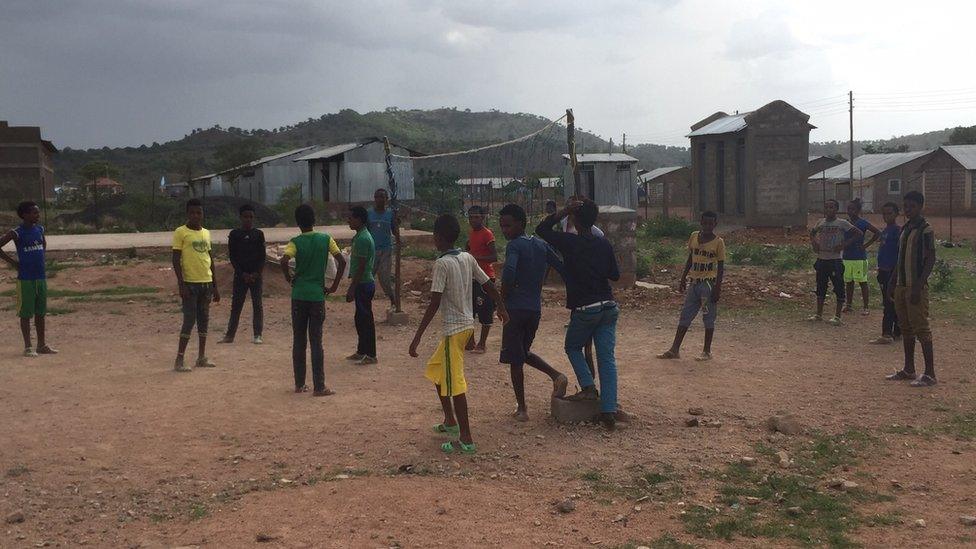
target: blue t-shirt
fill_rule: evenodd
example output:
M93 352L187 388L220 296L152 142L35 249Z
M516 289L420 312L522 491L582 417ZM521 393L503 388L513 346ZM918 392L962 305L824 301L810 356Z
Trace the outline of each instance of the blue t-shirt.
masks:
M513 310L541 311L541 293L548 266L552 266L558 272L562 272L562 264L551 247L543 239L523 235L507 243L504 266L502 274L502 281L508 288L505 300L506 308Z
M382 212L377 212L374 207L367 210L368 216L368 228L374 242L376 251L392 249L392 241L393 213L391 209L386 209Z
M15 244L19 263L18 280L42 280L46 278L45 269L45 253L43 239L44 230L41 225L37 224L31 227L19 226L14 229L16 236Z
M843 260L864 260L867 258L864 246L864 237L870 224L865 218L860 218L852 224L863 233L861 239L855 241L843 250ZM853 231L847 231L845 234L845 240L853 236Z
M899 240L901 229L896 223L885 227L881 232L879 239L880 242L877 261L879 270L890 271L894 269L897 263Z

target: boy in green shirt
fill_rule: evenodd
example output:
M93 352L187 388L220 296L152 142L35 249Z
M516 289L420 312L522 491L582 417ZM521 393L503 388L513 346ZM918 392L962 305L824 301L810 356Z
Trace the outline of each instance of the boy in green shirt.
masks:
M186 224L177 228L173 233L172 262L178 285L178 291L182 301L183 321L174 369L179 372L188 372L192 369L184 364L184 354L188 344L194 324L196 324L199 340L199 349L196 367L212 367L216 365L206 357L206 344L209 321L209 310L211 301L218 304L220 297L216 282L210 234L202 225L204 215L202 202L198 199L189 199L186 204Z
M325 312L325 295L336 291L345 268L345 261L334 239L324 233L314 232L315 213L311 206L304 204L295 209L295 219L302 233L289 241L280 262L285 279L292 285L292 297L293 349L292 354L296 393L306 392L306 347L311 345L313 396L327 396L335 393L325 385L324 356L322 341ZM337 273L331 288L325 288L325 273L329 254L337 261ZM288 265L292 258L295 262L295 270L293 275Z
M373 274L376 251L374 241L368 228L368 212L361 206L350 207L347 222L350 228L357 232L353 238L349 273L351 282L345 298L347 302L355 302L355 315L354 319L358 337L357 351L346 358L362 365L377 364L375 325L372 307L372 302L375 295L375 283Z

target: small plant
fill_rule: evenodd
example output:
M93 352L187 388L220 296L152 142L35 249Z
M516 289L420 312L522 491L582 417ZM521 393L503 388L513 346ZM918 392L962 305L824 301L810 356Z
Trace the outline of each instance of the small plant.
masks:
M653 247L651 251L653 263L657 265L673 265L676 254L676 251L674 247L663 244L658 246Z
M674 238L687 239L693 231L698 229L697 225L682 218L676 217L664 218L662 215L648 220L642 225L642 231L646 236L654 238Z
M651 262L650 258L643 254L638 254L637 259L635 273L638 278L643 278L649 275L651 271Z
M954 274L952 269L947 261L940 259L935 262L933 270L934 280L932 284L933 290L937 292L945 292L950 290L954 283Z

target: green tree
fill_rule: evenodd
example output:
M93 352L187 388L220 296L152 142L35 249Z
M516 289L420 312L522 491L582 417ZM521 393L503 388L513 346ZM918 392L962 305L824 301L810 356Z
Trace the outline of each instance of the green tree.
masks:
M971 144L976 144L976 126L972 126L968 127L956 127L950 135L948 144L952 145Z
M421 207L438 214L445 213L453 213L459 211L461 202L461 193L457 184L458 176L438 170L419 169L415 183L416 195L421 203Z

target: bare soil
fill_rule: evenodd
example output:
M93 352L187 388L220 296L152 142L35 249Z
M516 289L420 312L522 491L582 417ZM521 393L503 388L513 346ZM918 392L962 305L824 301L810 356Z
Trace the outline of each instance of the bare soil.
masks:
M25 520L1 525L0 546L204 547L304 547L617 546L630 542L648 543L666 532L683 541L706 546L790 546L789 540L737 538L732 542L696 538L686 532L680 516L693 505L717 505L715 472L744 455L755 456L755 443L786 449L807 443L815 432L833 434L856 428L878 441L844 476L895 499L861 506L862 514L897 513L900 524L858 528L852 538L867 546L946 547L976 543L976 530L959 523L959 515L976 515L976 445L936 428L955 414L974 412L973 329L935 320L940 385L923 391L881 379L900 365L901 349L864 344L878 332L879 314L853 317L841 328L801 321L809 304L801 274L771 281L747 269L730 268L729 277L753 281L727 293L711 364L692 361L702 338L698 325L688 335L682 360L660 361L652 357L669 346L680 296L668 291L631 290L620 295L625 308L617 332L621 406L638 417L633 426L610 433L592 425L559 426L548 415L549 380L531 371L526 375L530 422L516 424L507 368L497 364L500 330L492 330L487 355L469 355L466 364L477 456L445 456L429 426L441 420L437 398L423 375L424 361L435 345L438 323L425 339L420 360L406 355L414 327L378 326L379 365L358 367L341 360L356 346L351 305L329 301L325 336L327 379L338 394L324 399L292 392L289 304L284 286L267 283L265 346L252 346L248 306L235 345L210 345L217 368L178 375L171 368L180 316L167 263L137 259L124 265L67 268L51 280L51 287L86 289L155 285L159 294L106 301L53 301L75 312L49 318L49 339L62 353L34 359L22 358L15 317L6 310L6 342L0 349L0 518L21 511ZM618 492L603 493L589 480L595 473L625 483L636 467L671 470L681 485L681 495L637 502ZM551 290L535 350L573 378L561 347L567 315ZM779 411L792 413L808 431L795 436L767 433L763 420ZM700 407L720 428L684 427L689 407ZM407 279L422 288L428 262L407 261ZM229 307L225 301L212 307L212 334L221 333ZM413 324L419 319L425 293L405 300ZM554 504L573 497L576 511L560 514ZM796 310L766 307L775 300L801 303ZM786 287L791 299L770 296ZM381 319L382 297L374 305Z

